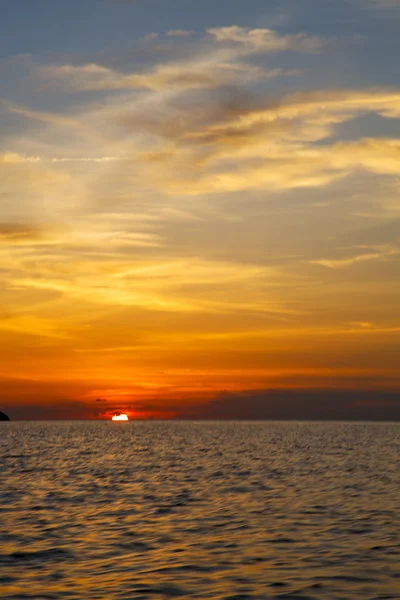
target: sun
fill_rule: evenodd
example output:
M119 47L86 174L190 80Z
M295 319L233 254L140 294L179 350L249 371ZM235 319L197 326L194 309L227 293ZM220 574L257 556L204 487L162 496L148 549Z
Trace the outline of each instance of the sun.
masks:
M123 414L125 413L121 414L115 415L112 417L112 421L127 421L129 420L127 414Z

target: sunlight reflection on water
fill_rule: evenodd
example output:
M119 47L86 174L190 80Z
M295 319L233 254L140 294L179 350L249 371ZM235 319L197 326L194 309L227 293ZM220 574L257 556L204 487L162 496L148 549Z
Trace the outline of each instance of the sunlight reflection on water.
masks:
M188 597L221 599L236 598L337 599L400 598L399 477L400 424L232 423L129 422L122 429L110 423L13 423L0 425L1 456L0 597L10 599L122 599Z

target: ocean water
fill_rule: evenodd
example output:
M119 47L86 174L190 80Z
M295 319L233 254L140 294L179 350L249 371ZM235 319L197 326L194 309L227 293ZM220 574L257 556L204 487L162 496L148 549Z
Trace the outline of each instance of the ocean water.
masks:
M3 423L0 427L0 597L6 599L54 599L113 600L175 598L324 600L337 599L400 599L400 424L299 423L133 422L128 423L66 422L62 423Z

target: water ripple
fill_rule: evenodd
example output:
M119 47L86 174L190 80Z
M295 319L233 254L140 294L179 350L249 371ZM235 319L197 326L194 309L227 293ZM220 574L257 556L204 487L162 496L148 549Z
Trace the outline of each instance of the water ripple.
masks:
M142 422L116 426L112 423L9 423L0 425L0 450L2 461L0 496L0 596L8 599L126 600L184 598L227 600L263 599L310 600L387 600L400 599L399 542L400 521L399 478L400 425L393 424L293 423L210 423Z

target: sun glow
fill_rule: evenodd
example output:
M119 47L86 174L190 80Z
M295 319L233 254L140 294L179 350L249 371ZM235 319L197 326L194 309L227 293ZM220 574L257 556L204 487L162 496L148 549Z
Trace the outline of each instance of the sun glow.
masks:
M115 415L112 417L112 421L127 421L129 420L127 415L125 414L121 414L119 415Z

